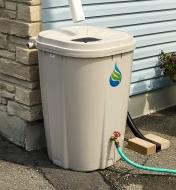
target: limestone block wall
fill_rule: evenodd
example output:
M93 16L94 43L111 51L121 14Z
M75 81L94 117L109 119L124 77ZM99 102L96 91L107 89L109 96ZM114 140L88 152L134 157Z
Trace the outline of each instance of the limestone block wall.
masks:
M35 49L30 50L26 48L26 44L30 37L37 35L41 29L41 9L40 0L0 0L0 112L6 112L9 117L12 116L17 117L31 124L37 122L42 119L42 110L40 93L37 50Z

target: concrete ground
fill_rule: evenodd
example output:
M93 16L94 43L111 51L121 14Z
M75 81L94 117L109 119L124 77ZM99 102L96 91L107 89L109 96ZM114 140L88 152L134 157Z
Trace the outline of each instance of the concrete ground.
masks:
M0 136L0 190L112 190L176 190L176 176L163 174L158 174L137 170L129 166L121 160L116 165L105 170L86 173L77 172L64 170L52 164L48 159L46 150L43 150L31 152L26 152L22 149L12 144ZM142 164L150 166L161 167L176 169L176 107L174 107L169 109L150 115L139 118L134 121L141 130L142 130L144 134L151 133L159 135L171 141L171 147L167 150L161 152L150 156L144 156L124 148L124 151L129 158ZM127 128L126 135L126 139L134 136L130 132Z

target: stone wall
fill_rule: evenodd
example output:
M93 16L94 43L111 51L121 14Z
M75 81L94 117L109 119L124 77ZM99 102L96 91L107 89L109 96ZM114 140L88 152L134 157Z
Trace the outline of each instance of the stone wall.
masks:
M29 134L26 134L26 128L32 125L31 129L35 126L34 130L36 134L36 128L38 128L38 131L43 130L41 126L42 122L42 110L40 92L39 85L38 62L37 50L35 49L30 50L26 48L26 44L30 37L37 35L41 29L41 9L40 0L0 0L0 112L5 112L1 115L7 115L3 123L2 127L0 123L0 132L14 142L25 147L26 149L26 138ZM23 134L23 138L20 140L16 139L16 137L11 134L8 128L13 128L13 126L9 126L9 122L12 118L17 120L21 122ZM37 143L40 141L40 131L35 139ZM33 149L39 146L32 141L33 147L27 149ZM19 123L18 128L19 129Z

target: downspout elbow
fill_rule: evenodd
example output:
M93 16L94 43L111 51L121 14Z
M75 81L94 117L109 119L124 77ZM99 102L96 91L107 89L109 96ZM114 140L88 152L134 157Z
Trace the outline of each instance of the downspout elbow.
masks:
M37 41L37 36L33 37L32 36L26 44L26 47L29 49L33 49L37 48L37 44L36 39Z

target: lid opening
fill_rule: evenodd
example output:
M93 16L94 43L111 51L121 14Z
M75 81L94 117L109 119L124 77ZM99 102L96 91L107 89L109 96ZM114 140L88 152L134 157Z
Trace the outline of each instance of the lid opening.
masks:
M80 42L87 43L90 42L94 42L102 40L97 38L91 37L86 37L84 38L80 38L74 39L71 41Z

